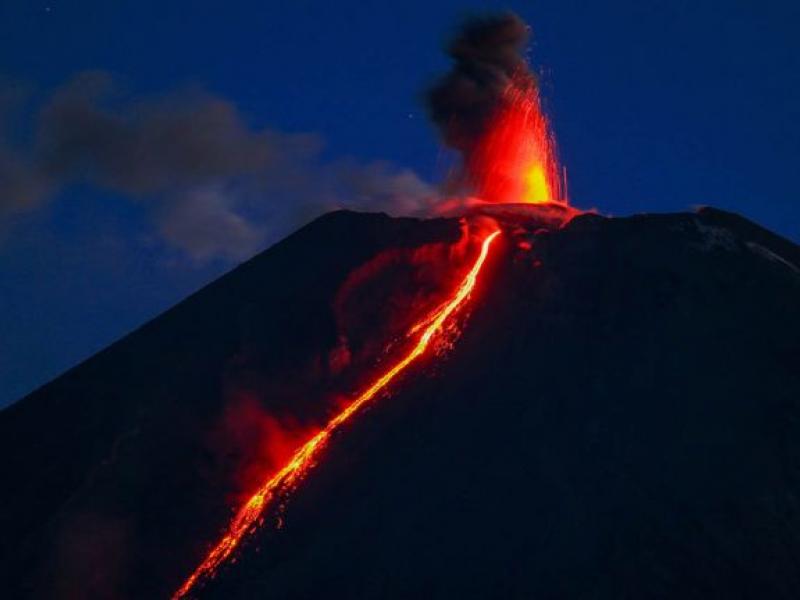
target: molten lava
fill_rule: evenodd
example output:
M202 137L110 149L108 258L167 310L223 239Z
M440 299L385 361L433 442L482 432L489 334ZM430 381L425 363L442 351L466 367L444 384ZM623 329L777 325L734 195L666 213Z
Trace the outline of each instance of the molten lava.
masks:
M520 76L513 79L507 87L502 100L484 133L466 160L466 172L480 200L495 203L526 203L541 204L550 203L567 204L566 185L557 159L555 140L548 120L542 109L537 86L531 77Z
M335 431L361 409L409 366L428 350L432 341L444 333L450 317L463 305L475 286L479 274L484 264L493 241L501 232L496 229L483 240L480 252L474 264L453 294L446 302L421 319L410 330L409 336L421 332L414 345L409 352L395 363L337 415L318 433L296 450L289 462L262 484L258 490L236 513L225 533L200 564L185 581L173 596L175 600L185 597L200 580L214 575L219 566L228 559L247 534L253 530L272 501L281 495L292 491L314 465L317 458Z

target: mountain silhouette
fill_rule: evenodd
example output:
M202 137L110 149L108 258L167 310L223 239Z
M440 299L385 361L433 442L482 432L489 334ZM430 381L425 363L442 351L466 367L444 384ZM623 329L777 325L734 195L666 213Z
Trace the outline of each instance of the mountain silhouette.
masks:
M585 213L559 228L535 223L524 213L494 214L504 230L450 348L414 369L335 437L317 465L280 510L243 544L235 560L194 591L201 598L798 598L800 589L800 248L739 216L707 207L695 213L608 218ZM341 211L324 215L116 343L0 413L1 477L0 558L5 598L160 598L173 593L214 542L262 469L330 416L341 399L364 382L422 307L431 306L453 281L441 266L461 239L463 224L458 218L422 220Z

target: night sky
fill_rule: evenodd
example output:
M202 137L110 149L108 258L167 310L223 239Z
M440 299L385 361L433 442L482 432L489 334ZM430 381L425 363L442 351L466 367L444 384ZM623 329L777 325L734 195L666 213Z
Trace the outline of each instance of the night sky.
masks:
M110 343L322 211L338 206L384 210L436 188L448 164L420 100L426 87L449 66L441 46L463 17L474 11L513 9L533 27L531 53L569 177L571 202L612 215L685 210L702 203L736 211L795 241L800 240L800 214L795 187L800 157L800 6L795 2L644 0L587 3L570 0L527 2L249 2L47 2L11 0L0 8L0 406L15 400ZM119 153L138 167L91 154L92 165L70 162L69 146L59 155L40 151L54 131L63 136L63 122L44 110L73 97L75 84L105 86L107 97L92 104L134 120L143 134ZM165 121L183 116L190 105L219 126L219 135L191 166L210 164L213 176L186 166L183 156L148 141ZM165 164L181 175L170 180Z

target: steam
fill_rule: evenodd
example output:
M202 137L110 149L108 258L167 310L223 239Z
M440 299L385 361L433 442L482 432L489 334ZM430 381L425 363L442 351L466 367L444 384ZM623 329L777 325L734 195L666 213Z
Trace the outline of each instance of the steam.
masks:
M529 69L524 54L524 50L529 37L529 28L519 17L512 13L473 18L467 21L448 46L447 52L454 62L451 70L428 91L427 102L430 116L439 129L445 144L461 152L467 160L479 140L490 120L504 101L504 92L512 81L519 85L536 86L536 79Z
M321 159L322 141L314 134L291 134L250 127L232 102L205 92L175 92L144 99L127 98L106 72L83 72L59 88L36 110L30 138L14 145L10 134L0 131L0 226L8 223L14 215L37 210L56 199L68 185L81 184L109 192L109 196L142 205L161 241L199 261L219 257L235 260L249 256L267 242L321 212L339 207L407 213L420 212L437 196L435 190L414 173L384 162L364 163L353 160L326 162Z

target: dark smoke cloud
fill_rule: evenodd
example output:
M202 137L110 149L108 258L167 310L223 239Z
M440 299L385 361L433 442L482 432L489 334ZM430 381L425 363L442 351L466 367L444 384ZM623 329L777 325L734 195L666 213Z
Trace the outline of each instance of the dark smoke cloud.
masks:
M128 194L148 194L174 188L199 185L221 178L257 172L269 165L278 151L270 142L268 133L249 131L231 103L208 95L177 95L110 108L102 104L113 92L113 84L106 73L85 73L57 91L41 113L37 143L42 167L46 174L59 179L80 176L97 184Z
M502 103L504 91L512 79L527 85L535 85L535 78L529 69L523 52L529 37L529 28L519 17L512 13L472 18L466 22L448 46L447 52L454 62L452 70L430 89L427 96L429 114L439 129L446 144L468 155L495 111Z
M186 92L133 100L122 95L107 72L84 72L55 91L36 114L32 139L15 147L8 135L0 135L0 218L38 208L71 183L84 183L144 205L161 240L199 260L221 257L236 260L249 256L269 239L282 235L301 221L328 209L342 207L412 213L424 209L437 194L412 172L381 162L366 164L351 160L324 163L320 158L322 143L318 136L251 129L233 103L208 93Z
M5 216L28 211L38 207L51 192L51 185L48 179L34 166L27 161L19 158L7 147L0 146L0 220Z

